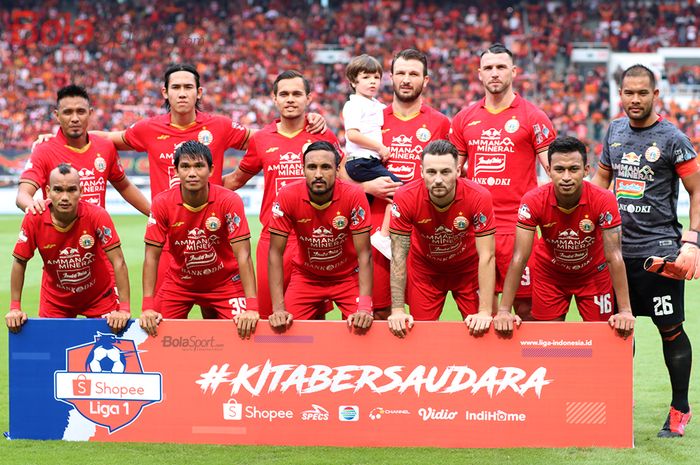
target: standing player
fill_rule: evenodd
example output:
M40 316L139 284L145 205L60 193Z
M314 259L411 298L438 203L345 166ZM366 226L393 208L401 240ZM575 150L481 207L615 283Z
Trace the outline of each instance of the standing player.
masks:
M303 157L305 180L295 182L281 189L272 208L271 232L268 272L273 309L269 322L273 328L285 329L293 319L322 319L327 309L326 300L335 301L350 325L360 330L369 328L373 322L371 296L372 288L372 266L369 233L371 228L367 214L369 206L362 189L355 185L336 179L340 161L340 154L333 144L323 141L311 143L304 151ZM298 245L289 286L285 294L283 286L283 255L288 237L293 230L296 234Z
M20 177L16 205L25 212L35 214L44 212L46 206L44 198L34 200L34 194L39 190L45 190L49 183L49 173L60 163L66 163L76 168L80 176L82 200L105 208L105 197L107 181L111 182L123 198L143 214L148 215L150 211L150 204L140 191L131 183L125 174L114 146L110 141L94 135L88 136L89 120L93 112L86 90L80 86L70 85L60 89L57 94L57 106L54 115L60 127L55 137L51 138L47 143L36 145L24 171Z
M174 161L180 184L156 196L145 234L146 249L143 270L143 299L141 324L149 334L155 334L157 322L162 318L186 318L194 304L213 309L220 319L235 319L240 337L249 337L254 330L258 317L254 270L250 252L249 232L242 201L238 195L222 187L210 184L209 179L213 170L211 153L205 145L195 141L186 141L175 150ZM156 296L155 294L156 273L162 247L167 243L173 252L170 267Z
M47 197L50 202L42 213L25 215L13 254L14 258L10 279L11 299L10 310L6 317L6 323L11 332L17 332L27 319L26 313L21 310L21 298L27 263L38 248L44 263L39 309L39 316L43 318L74 318L78 315L94 318L106 318L108 326L116 333L125 328L130 316L130 295L128 272L120 246L120 241L112 221L104 209L89 202L81 201L80 177L76 169L63 162L50 172ZM115 293L115 282L108 267L112 268L118 293Z
M502 292L504 278L513 252L518 207L523 194L537 186L536 163L537 159L546 168L546 157L548 145L555 137L552 123L543 112L514 92L512 84L516 74L512 53L501 44L493 44L482 54L478 74L485 91L485 98L458 112L453 121L450 138L459 151L461 164L467 163L466 176L490 190L496 217L496 277L496 292ZM531 269L527 266L521 280L521 285L514 302L516 312L524 319L530 319L531 301Z
M261 318L268 318L272 311L267 269L270 240L269 225L273 201L281 188L293 181L304 179L302 156L304 148L315 141L324 140L330 143L339 150L337 138L331 131L313 134L306 129L307 114L306 110L311 101L310 84L302 74L293 70L287 70L278 75L273 84L272 98L279 112L280 119L271 123L251 136L246 153L237 169L224 177L224 187L235 190L241 187L262 170L264 174L264 187L260 215L260 220L263 226L258 243L256 253L258 299ZM284 281L285 292L291 275L292 260L296 253L297 242L292 230L283 256Z
M663 271L685 270L688 274L687 279L700 276L695 268L698 258L698 232L700 228L700 173L695 152L688 138L677 128L656 113L655 106L659 93L653 72L641 65L634 65L623 72L620 84L620 98L626 117L612 121L604 141L599 167L593 179L594 184L607 188L613 183L622 219L622 250L629 284L632 309L636 316L650 316L661 336L663 352L672 387L672 397L669 415L657 436L662 437L682 437L691 416L688 394L692 356L690 340L684 330L684 273L673 280L665 276ZM682 227L677 218L677 207L679 178L690 195L690 230L682 234ZM678 259L660 270L661 276L644 271L644 260L651 255L677 255Z
M428 144L422 153L422 175L424 182L413 182L397 190L392 210L391 229L392 252L391 273L392 313L388 320L390 332L399 337L405 337L414 320L438 320L442 311L447 292L451 291L471 333L477 335L487 331L491 321L495 280L494 252L495 248L495 229L490 192L477 184L459 177L458 150L446 140L437 140ZM412 313L407 315L404 308L404 295Z
M532 315L535 320L565 320L572 296L584 321L607 321L625 338L632 332L634 320L630 306L628 288L620 242L621 222L615 198L611 192L584 181L589 172L585 144L573 137L563 137L554 140L548 148L548 173L552 182L528 192L523 198L519 209L514 252L505 280L503 294L494 323L495 329L507 333L513 330L512 320L519 324L519 317L511 313L512 305L522 273L531 254L534 237L538 226L541 231L543 241L536 249L532 289L533 306ZM617 299L617 313L613 306Z
M446 139L450 128L449 119L435 109L423 103L422 94L429 81L427 56L416 49L405 49L396 54L391 65L391 74L394 97L393 102L384 109L383 144L389 148L390 154L387 169L398 177L404 184L420 178L420 160L424 147L432 140ZM390 261L381 254L373 254L373 271L374 277L373 292L374 314L376 318L387 319L391 310L390 273ZM391 198L396 190L402 184L385 177L363 183L363 187L367 193L379 198ZM385 209L382 202L375 202L370 206L373 232L378 231L381 227Z

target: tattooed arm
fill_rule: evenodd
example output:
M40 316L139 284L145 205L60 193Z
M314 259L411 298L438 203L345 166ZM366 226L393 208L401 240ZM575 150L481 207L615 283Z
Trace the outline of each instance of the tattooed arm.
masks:
M389 329L396 336L402 338L408 334L408 330L413 326L413 317L405 312L405 293L407 277L407 258L410 246L410 236L391 233L392 257L390 268L390 278L392 307L391 314L388 319Z

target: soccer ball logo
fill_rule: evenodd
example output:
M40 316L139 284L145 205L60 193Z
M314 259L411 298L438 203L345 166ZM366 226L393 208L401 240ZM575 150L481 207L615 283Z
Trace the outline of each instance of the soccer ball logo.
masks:
M384 413L384 409L380 407L378 407L372 409L369 414L369 418L372 420L377 420L381 418Z
M125 355L119 348L114 345L116 341L116 337L112 335L101 335L96 341L86 360L86 371L98 373L102 372L113 373L123 373L126 365L126 359Z

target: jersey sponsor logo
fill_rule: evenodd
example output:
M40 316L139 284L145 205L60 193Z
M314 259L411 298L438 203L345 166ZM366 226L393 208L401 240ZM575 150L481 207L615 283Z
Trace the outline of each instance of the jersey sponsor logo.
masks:
M476 120L469 122L467 125L468 127L477 125L481 123L481 120Z
M542 227L545 228L550 228L556 225L558 223L554 222L550 222L552 223L543 224Z
M77 248L68 247L59 251L59 256L57 259L47 260L47 264L57 268L57 275L61 288L73 292L81 292L88 288L92 287L95 283L94 279L90 281L92 277L90 266L95 261L95 254L87 251L83 256Z
M482 185L486 185L491 187L496 186L510 186L511 180L510 178L502 178L486 177L488 178L479 177L472 180L477 183Z
M365 220L366 213L364 209L360 206L356 207L351 210L351 222L353 226L357 226L358 225Z
M51 249L57 246L56 245L55 243L50 243L43 246L44 249Z
M203 229L196 227L188 231L187 239L181 240L175 240L174 245L178 247L184 247L183 255L184 257L184 266L181 271L185 274L197 276L203 276L211 274L224 268L224 264L219 259L214 247L219 241L219 237L215 235L208 236Z
M96 234L99 241L104 245L106 245L112 238L112 233L111 228L110 228L106 226L101 226L96 229Z
M640 199L644 197L646 182L644 181L623 179L617 178L615 181L615 191L617 199Z
M211 144L213 140L213 135L210 131L206 129L202 129L198 134L197 138L199 142L207 146Z
M560 231L556 238L545 239L547 243L551 244L554 260L554 262L569 270L577 270L583 268L591 262L588 251L589 247L593 245L595 238L587 234L582 240L577 232L570 228L563 231ZM589 222L591 227L594 225L589 220L582 220Z
M300 153L292 152L291 151L286 153L279 156L280 163L300 163L301 161L301 155Z
M433 259L444 261L451 259L465 249L465 245L462 240L467 233L462 231L455 234L451 229L443 225L439 225L435 229L433 234L425 236L429 243L429 252Z
M272 153L278 150L280 148L278 147L272 147L268 148L265 152L266 153Z
M528 220L532 217L531 213L527 204L522 204L519 209L518 212L518 219L521 220ZM554 226L555 223L550 224Z
M636 213L646 214L651 213L651 205L638 205L619 203L618 207L621 212L626 212L631 214Z
M324 238L333 237L333 232L329 229L323 226L319 226L319 227L313 230L311 235L315 238Z
M506 154L481 153L476 153L475 156L474 177L482 173L496 173L504 171L506 166Z
M28 239L24 230L25 229L20 229L18 237L18 242L22 242L25 243L29 240Z
M621 163L629 165L638 166L640 162L641 156L637 154L634 152L626 152L628 153L623 153L621 161Z
M168 137L172 137L170 135L162 134L155 139L160 140L164 140L170 138Z
M422 127L416 130L416 138L420 141L424 143L429 141L432 135L430 131L425 127Z
M609 147L613 148L620 147L622 144L618 142L615 142L609 145L611 146Z
M430 218L425 218L417 221L418 224L425 224L430 222L433 220Z
M478 232L482 231L485 227L487 222L487 218L485 214L482 212L480 212L474 215L472 220L474 227L475 231Z
M157 223L157 222L152 213L150 213L147 222L147 226L156 225ZM178 226L181 224L176 224L172 226L174 227Z
M392 216L397 218L401 217L401 215L399 207L396 203L393 203L391 208L391 212Z
M695 158L696 154L691 150L685 150L681 148L680 149L676 149L674 152L675 163L680 163Z
M184 223L183 221L179 221L174 223L171 225L171 228L176 228L183 225ZM153 224L155 224L155 220L154 219Z
M94 165L95 169L101 173L105 171L107 167L106 160L98 153L94 161Z
M409 136L402 134L397 136L392 137L391 145L401 147L411 147L413 144L412 140L413 138Z
M25 170L27 170L32 168L33 166L33 162L32 164L31 157L29 160L28 158L25 164L24 169Z
M514 133L519 129L520 125L519 121L514 117L513 118L509 120L504 124L504 128L506 132L510 133Z
M660 149L656 146L656 142L653 145L647 148L644 155L647 161L651 163L655 162L661 157L661 153Z
M274 201L272 205L271 211L273 216L273 218L278 219L283 217L284 213L281 208L278 202Z
M226 213L225 220L229 234L233 234L240 225L241 219L238 214L234 212L233 217L230 213Z
M601 227L607 227L611 225L613 219L613 215L610 211L606 211L606 212L600 214L599 218L598 223Z
M410 162L390 161L386 166L389 171L403 181L408 181L412 180L415 174L416 170L416 163Z
M549 136L551 132L549 128L545 124L539 125L541 124L533 124L533 131L535 136L535 140L536 144L540 144L546 140Z
M617 170L617 176L621 178L631 179L645 181L650 181L650 182L654 180L654 172L650 166L646 165L642 167L632 165L624 164L620 164L614 163L613 168Z
M297 221L297 222L303 224L307 223L311 221L311 218L303 218L298 220Z

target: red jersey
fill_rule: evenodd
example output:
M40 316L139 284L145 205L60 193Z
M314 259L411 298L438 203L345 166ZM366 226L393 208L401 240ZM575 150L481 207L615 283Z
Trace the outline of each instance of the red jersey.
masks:
M450 121L445 115L427 105L422 104L418 114L408 119L404 119L394 114L392 106L388 105L384 110L384 123L382 129L384 145L390 149L390 159L386 166L388 170L405 182L420 179L420 157L424 148L431 140L447 139L450 128Z
M200 207L194 208L184 203L179 185L160 194L154 198L144 240L148 244L162 248L167 242L172 258L168 272L172 280L189 290L203 290L212 289L229 280L237 281L240 277L238 273L238 265L230 244L251 238L241 198L235 193L220 186L209 184L209 193L207 202Z
M171 117L169 113L142 120L129 127L124 134L124 142L136 150L147 152L148 156L152 200L158 194L180 183L173 164L173 154L177 147L182 143L189 140L196 140L208 146L212 154L213 166L210 182L218 185L222 185L222 170L224 162L224 152L229 148L242 149L250 134L249 130L228 118L221 116L197 112L195 122L185 128L171 124Z
M39 249L40 254L44 262L42 282L42 301L61 307L74 304L76 308L90 308L114 287L114 281L111 275L110 263L105 252L120 246L120 240L110 216L103 208L81 200L78 205L77 217L73 223L63 230L52 223L51 208L47 208L42 214L33 215L29 214L24 217L18 239L14 248L13 256L26 262L33 257L35 249Z
M467 156L467 177L488 188L492 193L498 233L514 234L518 207L521 199L524 194L537 186L536 166L538 153L545 150L556 137L551 121L544 113L532 104L516 94L509 108L494 114L485 109L485 98L460 111L454 118L450 132L450 140L457 148L460 154Z
M536 266L540 269L555 276L562 272L583 275L589 272L599 271L606 262L604 252L601 230L608 229L620 226L621 220L615 196L611 192L584 181L582 194L577 206L570 210L565 210L557 206L557 202L554 192L554 185L550 183L528 192L523 198L518 214L517 226L525 229L532 230L539 226L542 235L543 243L535 248Z
M255 175L264 169L264 187L260 215L260 220L264 230L268 227L270 220L272 205L280 189L291 182L304 178L303 167L303 151L306 146L317 141L326 141L334 145L338 151L342 154L337 138L331 131L327 130L322 134L310 134L305 129L295 134L286 134L278 131L276 124L280 121L275 121L254 134L251 138L245 155L238 168L249 175Z
M478 259L474 237L495 234L494 217L491 196L487 190L472 181L458 178L454 201L444 208L436 207L430 199L428 190L423 182L413 182L399 188L395 194L390 226L390 231L395 234L411 236L412 245L409 252L409 268L417 266L427 272L438 273L462 272L477 269Z
M336 178L332 201L320 207L311 202L305 180L296 181L281 189L273 206L269 229L271 233L287 237L292 231L296 233L298 244L298 252L293 262L295 267L304 274L319 279L335 279L347 276L357 268L358 263L352 235L368 232L371 228L368 201L361 187Z
M67 163L76 169L80 176L80 184L82 191L81 200L104 207L107 181L114 183L122 180L125 176L118 154L112 142L106 139L95 136L89 136L88 144L80 150L69 146L63 132L59 129L56 136L44 143L37 145L26 164L24 172L20 176L20 183L26 182L34 186L45 195L48 185L50 172L61 163Z

